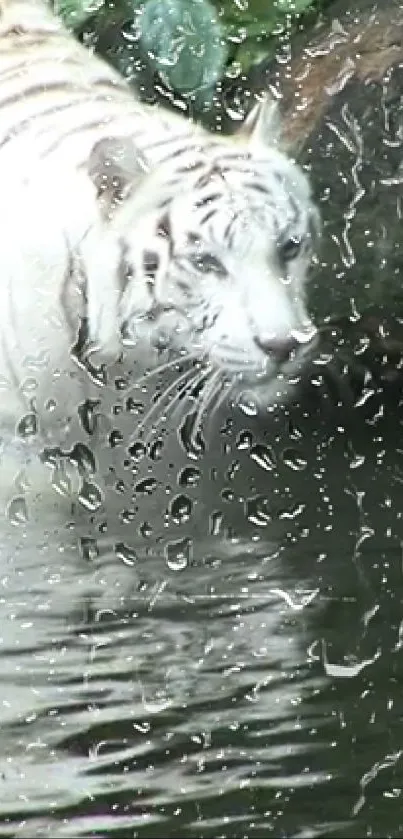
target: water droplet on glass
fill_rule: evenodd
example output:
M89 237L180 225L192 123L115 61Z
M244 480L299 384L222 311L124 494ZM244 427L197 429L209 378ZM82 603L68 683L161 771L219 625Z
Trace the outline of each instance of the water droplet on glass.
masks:
M136 515L136 510L132 509L124 509L119 513L119 517L120 521L124 524L128 524L132 523L135 519Z
M108 440L111 448L114 448L118 446L123 442L124 438L122 433L116 429L113 429L111 433L110 432Z
M215 511L209 515L209 535L214 536L218 536L221 531L223 520L223 515L221 511Z
M136 461L140 461L145 455L146 451L144 444L139 441L134 442L128 449L128 453L132 459Z
M176 571L184 570L189 564L191 560L193 543L189 538L184 538L184 539L172 542L170 542L166 545L164 550L166 563L171 570Z
M243 430L238 436L236 440L236 446L240 451L249 449L251 447L253 438L251 432Z
M96 559L99 554L99 550L98 545L96 539L89 537L81 537L79 545L82 556L85 561L92 561Z
M151 525L149 521L144 521L140 526L138 531L141 536L145 538L149 538L152 536L153 530Z
M120 376L115 378L115 387L117 391L121 391L125 390L128 386L128 380L124 377Z
M187 466L179 473L178 478L178 482L180 486L198 486L201 478L201 473L199 469L195 467Z
M190 498L183 494L179 494L171 502L169 511L172 518L177 524L180 524L188 521L192 513L192 502Z
M245 392L239 395L237 402L237 406L245 415L249 417L256 416L258 412L258 408L253 394Z
M63 454L60 447L47 447L43 449L40 455L41 462L50 467L54 467L58 463L61 458L63 458Z
M304 471L307 467L307 460L300 455L297 450L290 448L283 450L282 456L283 462L288 466L294 471Z
M133 397L129 397L126 401L126 412L137 416L141 416L144 412L144 404L137 400L133 399Z
M53 469L51 482L53 487L58 494L64 497L70 496L72 489L70 476L67 473L65 463L59 459L56 463Z
M162 455L163 445L164 445L162 440L159 439L151 444L149 451L149 456L153 461L157 461L161 459Z
M266 526L271 519L271 516L268 507L268 501L264 496L260 495L249 498L245 503L245 507L247 519L252 523L260 527Z
M87 434L91 435L94 434L97 426L97 415L96 410L100 404L99 400L95 400L87 399L86 401L78 406L78 415L83 428Z
M69 453L69 460L76 465L81 476L84 476L88 474L94 474L96 470L96 463L94 455L91 449L86 445L80 442L75 444Z
M103 499L102 493L99 487L95 483L84 480L81 486L78 498L81 505L91 512L98 510L102 503Z
M17 526L23 524L27 522L29 517L28 514L28 510L25 497L23 496L15 496L9 503L7 507L7 516L9 520L13 525Z
M261 467L267 471L272 471L276 466L276 459L273 451L268 447L262 444L257 444L252 447L250 451L250 455L251 459L257 463Z
M23 394L27 397L31 396L35 392L38 387L38 382L36 378L32 377L27 377L29 378L25 379L21 386L21 390Z
M278 513L278 518L281 520L295 520L304 512L306 504L300 504L296 503L296 504L287 509L282 511Z
M120 559L125 565L132 566L136 563L137 559L137 555L134 549L122 542L120 542L115 545L115 553L118 559Z
M234 480L236 474L240 469L241 463L237 460L231 463L227 471L226 472L226 479L230 481Z
M22 437L26 439L36 435L38 430L37 417L34 412L29 412L21 418L17 426L17 434Z
M141 481L137 484L135 488L136 492L145 495L151 495L156 488L157 487L157 483L156 479L152 478L146 478Z

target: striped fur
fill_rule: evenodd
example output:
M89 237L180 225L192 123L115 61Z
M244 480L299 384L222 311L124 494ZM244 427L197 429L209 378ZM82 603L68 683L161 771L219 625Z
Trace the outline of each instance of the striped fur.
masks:
M0 372L14 383L15 400L8 403L13 414L27 404L21 388L27 373L27 359L44 358L48 378L60 373L62 395L76 377L70 351L81 321L88 324L88 338L107 361L115 359L125 338L144 367L157 360L162 339L168 350L184 351L229 374L246 378L252 384L263 377L276 383L280 368L293 369L289 347L305 349L315 332L304 305L304 292L317 216L304 173L280 149L273 127L277 118L269 98L258 104L233 140L214 136L179 116L140 103L123 79L109 66L80 45L41 0L0 0L0 183L2 187L0 321L1 331ZM276 399L276 386L267 399Z

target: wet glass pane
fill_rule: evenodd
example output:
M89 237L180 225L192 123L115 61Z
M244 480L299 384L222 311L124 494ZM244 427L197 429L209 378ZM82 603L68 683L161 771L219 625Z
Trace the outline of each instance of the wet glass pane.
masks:
M106 0L57 0L64 30L40 0L0 0L0 171L3 200L0 254L0 493L1 497L0 658L1 668L0 837L224 837L400 837L402 833L402 687L403 459L402 428L403 302L401 289L402 83L402 15L398 0L361 0L353 7L344 0Z

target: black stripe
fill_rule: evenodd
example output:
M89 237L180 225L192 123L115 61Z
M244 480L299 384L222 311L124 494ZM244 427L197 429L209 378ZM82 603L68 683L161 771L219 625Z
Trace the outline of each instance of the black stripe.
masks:
M205 215L201 218L200 222L201 224L205 224L210 221L213 216L214 216L216 212L216 208L210 208Z
M194 202L194 207L197 209L201 209L215 201L219 200L222 197L220 193L215 192L207 195L203 197Z
M42 118L59 114L65 112L78 106L82 106L83 103L88 102L91 104L96 101L101 103L111 101L103 95L99 96L91 95L90 91L84 92L72 101L59 105L44 109L35 115L32 115L14 124L12 129L4 136L0 142L0 148L4 146L27 128L31 127L33 119L38 121ZM2 103L0 103L0 119L1 117L1 111Z

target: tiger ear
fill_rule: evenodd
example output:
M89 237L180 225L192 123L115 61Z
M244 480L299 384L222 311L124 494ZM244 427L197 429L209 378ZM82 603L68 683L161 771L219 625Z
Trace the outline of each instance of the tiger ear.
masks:
M131 139L127 137L108 137L100 140L94 145L90 153L88 164L88 173L97 191L97 196L102 202L104 212L110 215L132 189L138 187L146 176L147 172L147 166L143 156L139 153Z
M257 146L272 146L278 143L281 139L281 117L278 103L271 94L266 93L254 105L239 129L237 136L252 145Z

